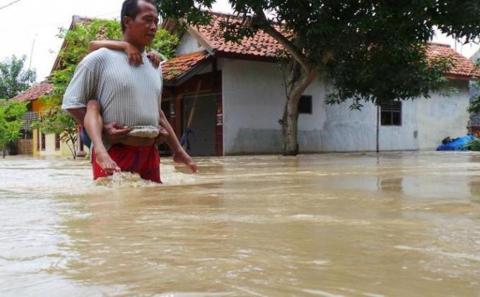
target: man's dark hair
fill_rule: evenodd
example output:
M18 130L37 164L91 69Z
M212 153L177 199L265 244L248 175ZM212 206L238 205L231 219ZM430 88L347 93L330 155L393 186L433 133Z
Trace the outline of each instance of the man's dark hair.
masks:
M120 20L122 32L125 32L124 17L127 16L133 18L134 20L139 11L138 5L138 1L143 1L149 3L153 5L158 9L156 4L154 0L125 0L122 5Z

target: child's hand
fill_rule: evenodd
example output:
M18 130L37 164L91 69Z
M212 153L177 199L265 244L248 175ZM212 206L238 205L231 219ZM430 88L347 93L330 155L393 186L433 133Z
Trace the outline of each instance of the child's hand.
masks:
M125 41L124 50L128 57L128 60L131 65L138 66L144 63L143 62L143 61L141 52L135 47L129 43Z
M152 51L148 53L147 56L155 68L158 68L160 64L161 60L161 57L155 52Z

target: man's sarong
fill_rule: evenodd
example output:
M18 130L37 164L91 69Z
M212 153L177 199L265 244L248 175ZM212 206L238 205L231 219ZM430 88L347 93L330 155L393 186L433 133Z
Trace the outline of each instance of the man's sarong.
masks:
M161 183L160 176L160 159L158 150L155 145L141 147L131 146L120 144L115 144L110 147L108 151L109 155L117 164L121 169L123 171L138 173L143 179ZM94 150L93 148L92 157L92 164L94 181L95 180L100 177L105 177L111 175L106 172L97 164Z

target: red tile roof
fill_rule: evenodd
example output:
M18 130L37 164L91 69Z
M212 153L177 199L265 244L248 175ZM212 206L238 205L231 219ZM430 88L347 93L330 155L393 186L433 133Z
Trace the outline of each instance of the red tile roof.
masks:
M168 81L172 81L178 79L184 74L188 72L205 60L209 57L208 53L204 51L199 51L201 52L196 52L188 54L178 56L167 61L162 67L163 78Z
M282 46L268 34L260 30L252 37L246 37L241 40L240 43L225 41L223 37L223 30L221 27L221 21L227 21L235 23L240 23L241 19L235 16L211 12L212 20L210 24L193 27L210 47L218 52L228 54L233 54L272 58L277 58L279 51L283 51L283 46Z
M192 27L209 46L218 53L224 54L249 56L251 58L274 58L278 56L279 51L283 51L283 46L269 35L262 31L257 32L254 37L242 39L239 43L225 41L223 37L223 31L220 24L223 21L236 22L240 22L241 18L231 15L211 12L212 19L211 24ZM478 76L480 72L476 71L474 65L471 61L454 50L447 45L432 43L428 46L427 54L429 58L442 57L448 57L452 59L453 63L453 68L446 74L458 78L468 79L473 76Z
M53 85L47 82L44 82L34 85L25 91L13 98L15 100L26 101L30 101L35 100L42 96L46 95L52 91L53 89Z
M446 44L430 43L428 46L427 55L429 59L442 58L447 58L451 60L453 64L451 69L446 73L449 75L468 78L474 76L479 76L480 74L479 70L475 66L473 62L462 55Z

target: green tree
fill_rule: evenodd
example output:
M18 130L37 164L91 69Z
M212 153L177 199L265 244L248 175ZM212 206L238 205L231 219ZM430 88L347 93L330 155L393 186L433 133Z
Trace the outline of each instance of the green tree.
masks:
M480 112L480 77L475 77L477 78L473 80L470 85L472 92L472 96L468 110L471 114L475 116L479 116ZM477 67L480 68L480 57L476 62Z
M449 65L447 61L428 61L426 54L426 44L433 37L435 28L455 38L467 41L477 39L480 32L480 2L476 0L428 0L420 1L408 0L402 1L322 0L229 0L230 5L242 21L237 21L232 18L223 23L225 39L239 42L244 36L251 36L260 29L284 45L287 65L287 94L281 121L284 140L284 154L293 155L298 153L297 135L298 101L305 90L320 74L332 82L334 90L329 97L328 103L339 103L351 100L352 108L360 109L363 102L371 102L377 105L394 100L408 100L422 95L427 97L432 90L439 89L445 81L442 75ZM156 0L164 17L180 19L189 24L201 24L209 21L209 15L203 10L210 8L216 0Z
M91 20L79 22L72 30L60 30L58 37L65 39L65 46L59 54L60 59L60 63L57 68L50 76L49 81L53 84L54 88L50 94L42 99L47 107L41 121L36 123L36 127L41 129L47 133L56 133L61 135L61 140L66 141L74 159L76 158L77 124L69 114L60 108L63 96L77 65L88 53L89 42L93 40L109 39L114 40L122 39L122 34L119 21L110 20ZM155 50L168 58L174 55L178 40L176 36L169 34L167 30L159 29L150 49Z
M26 55L18 58L14 55L10 58L3 61L5 62L0 63L0 99L10 99L14 97L32 85L36 78L36 74L34 70L24 70L24 64L26 59Z
M21 136L21 131L23 123L23 116L27 110L26 103L17 101L7 100L0 100L0 148L4 159L6 155L6 146L7 144L16 140Z

